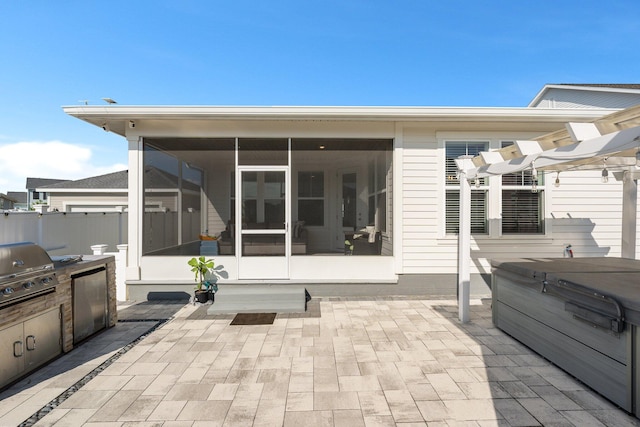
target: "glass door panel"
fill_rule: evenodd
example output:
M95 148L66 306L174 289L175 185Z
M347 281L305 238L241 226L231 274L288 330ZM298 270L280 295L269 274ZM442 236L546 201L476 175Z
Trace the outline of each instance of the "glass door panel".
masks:
M338 236L337 240L339 244L337 249L344 249L346 254L350 254L350 248L353 244L352 240L355 232L360 226L362 212L358 213L358 196L359 190L358 185L362 185L358 180L358 175L357 171L351 170L344 170L339 173L338 194L338 206L339 210L338 227Z
M287 168L277 167L262 167L258 169L252 167L247 169L240 167L240 205L241 219L238 225L240 230L239 275L240 279L288 279L288 258L290 254L289 233L289 202L288 189L290 185Z

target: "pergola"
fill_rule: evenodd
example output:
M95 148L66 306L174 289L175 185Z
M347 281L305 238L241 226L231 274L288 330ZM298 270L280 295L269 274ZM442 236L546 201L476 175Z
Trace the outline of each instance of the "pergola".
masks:
M640 105L602 117L590 123L567 123L565 129L544 135L533 141L516 141L514 145L495 151L481 153L477 156L462 156L456 160L460 183L460 202L458 248L458 293L459 319L463 322L469 322L471 246L471 186L477 179L517 172L530 169L534 180L538 172L552 171L558 173L569 170L602 170L605 175L611 170L616 180L623 181L623 200L621 256L627 258L635 258L637 205L637 181L640 176Z

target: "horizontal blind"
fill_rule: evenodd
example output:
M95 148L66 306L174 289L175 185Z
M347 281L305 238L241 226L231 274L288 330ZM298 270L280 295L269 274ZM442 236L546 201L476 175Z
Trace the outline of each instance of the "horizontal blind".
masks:
M486 142L470 141L458 141L454 142L447 142L445 152L445 181L447 185L459 185L459 181L457 175L458 171L455 160L461 156L466 155L476 156L481 152L486 150L488 145ZM480 183L484 184L484 177Z
M507 234L530 233L543 233L542 208L542 198L543 192L532 193L529 189L520 190L502 189L502 233Z
M487 191L481 190L471 190L471 233L476 234L487 234L487 201ZM460 199L458 190L448 190L446 193L446 204L445 209L446 213L446 234L457 234L459 231L459 215Z

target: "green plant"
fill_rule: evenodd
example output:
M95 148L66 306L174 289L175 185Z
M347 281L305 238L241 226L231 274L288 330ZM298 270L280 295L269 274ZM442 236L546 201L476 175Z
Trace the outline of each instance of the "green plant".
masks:
M223 270L223 266L215 267L214 260L205 258L204 256L190 258L187 265L191 266L191 272L194 273L196 285L196 290L200 291L204 290L211 291L215 293L218 289L217 282L220 277L226 277L227 273Z

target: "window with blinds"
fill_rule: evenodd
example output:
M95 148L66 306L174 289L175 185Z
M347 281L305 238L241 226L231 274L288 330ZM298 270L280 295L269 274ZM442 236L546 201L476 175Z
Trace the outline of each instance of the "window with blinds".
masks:
M537 181L538 189L536 192L532 192L533 181L530 169L515 173L502 175L502 234L536 234L544 232L543 213L543 207L544 193L541 188L544 183L544 174L539 173ZM503 141L501 147L506 147L514 143L512 142Z
M471 234L487 234L487 191L472 190L471 195ZM457 234L459 231L459 205L460 207L459 191L454 191L448 190L446 193L446 234Z
M459 193L459 183L455 161L459 157L465 155L477 155L488 148L488 142L480 141L456 141L454 142L446 142L445 147L445 181L446 185L445 210L445 230L446 234L457 234L459 230L459 208L460 204ZM488 187L487 189L488 182L484 177L478 181L478 187L472 188L471 195L471 233L476 234L484 234L488 233L487 209Z

